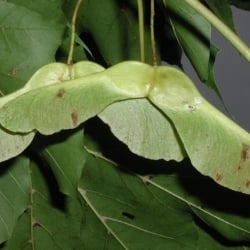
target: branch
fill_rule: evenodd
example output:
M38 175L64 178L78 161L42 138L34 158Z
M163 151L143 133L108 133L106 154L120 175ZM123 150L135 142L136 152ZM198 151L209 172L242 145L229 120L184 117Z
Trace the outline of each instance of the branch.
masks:
M183 0L188 4L200 14L205 18L231 43L235 48L246 60L250 62L250 49L246 43L245 43L226 25L215 15L198 0Z

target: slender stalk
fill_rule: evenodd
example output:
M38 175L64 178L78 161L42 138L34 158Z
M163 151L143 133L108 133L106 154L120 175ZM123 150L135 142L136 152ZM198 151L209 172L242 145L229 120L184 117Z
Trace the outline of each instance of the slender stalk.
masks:
M155 9L155 4L154 0L151 0L151 5L150 22L150 28L151 38L152 54L152 62L153 66L157 66L157 62L156 47L155 38L154 29L154 25Z
M236 49L246 60L250 62L250 49L247 44L242 41L230 28L226 25L215 15L198 0L185 0L188 4L205 18L232 44Z
M144 31L144 15L143 4L143 0L137 0L138 10L139 29L140 48L140 53L141 61L144 62L145 60L145 48Z
M68 65L72 65L73 61L73 54L75 39L75 28L76 20L79 9L82 2L82 0L77 0L77 1L73 14L71 22L71 36L69 52L67 62Z

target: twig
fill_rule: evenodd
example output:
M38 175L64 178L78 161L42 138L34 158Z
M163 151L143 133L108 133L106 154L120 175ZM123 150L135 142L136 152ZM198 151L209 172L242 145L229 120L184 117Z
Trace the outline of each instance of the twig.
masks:
M152 62L153 66L157 66L157 62L156 47L155 38L154 29L154 25L155 9L155 4L154 0L151 0L151 4L150 21L150 28L151 38L152 54Z
M143 3L142 1L144 0L137 0L138 10L139 29L140 48L140 53L141 61L144 62L145 60L145 51L144 47L145 49L144 32L144 14L143 7Z
M73 54L75 39L75 28L76 20L79 9L82 2L82 0L77 0L77 1L73 14L71 22L71 36L69 52L67 62L68 65L72 65L73 61Z
M246 60L250 62L250 49L246 43L245 43L226 25L215 15L199 1L197 0L185 0L189 5L205 18L226 38L236 49Z

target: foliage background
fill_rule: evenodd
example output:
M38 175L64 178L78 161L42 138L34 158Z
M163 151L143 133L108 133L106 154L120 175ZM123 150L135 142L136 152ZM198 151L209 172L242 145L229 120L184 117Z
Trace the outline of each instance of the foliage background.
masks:
M126 146L116 139L105 124L98 118L93 118L75 130L62 132L46 137L38 134L27 150L19 156L1 164L0 190L0 233L1 249L161 249L250 249L250 243L249 196L234 192L219 186L213 181L203 176L193 169L188 159L178 163L172 161L148 160L131 153ZM66 61L68 52L70 35L69 24L74 6L73 0L39 0L33 1L13 0L9 1L1 0L0 5L1 34L0 39L0 58L1 62L0 73L1 93L5 95L21 87L39 67L54 61ZM121 2L113 1L86 0L79 14L77 25L77 38L74 53L74 61L93 59L105 67L127 59L139 59L139 48L135 1L129 0ZM166 27L164 34L158 31L159 55L170 63L180 65L181 50L163 14L157 17L158 24L163 22ZM147 28L146 33L146 60L151 63L151 50L149 40L149 33ZM209 73L209 66L201 63L199 74L203 76ZM210 54L210 48L201 52L206 59ZM208 81L205 76L204 81L213 86L216 82ZM172 6L177 6L176 2L180 5L184 2L177 0ZM230 6L224 1L224 9L221 13ZM192 38L186 49L193 43ZM87 44L92 56L86 49ZM215 1L205 1L211 4ZM169 41L166 47L164 41ZM194 59L190 54L190 60Z

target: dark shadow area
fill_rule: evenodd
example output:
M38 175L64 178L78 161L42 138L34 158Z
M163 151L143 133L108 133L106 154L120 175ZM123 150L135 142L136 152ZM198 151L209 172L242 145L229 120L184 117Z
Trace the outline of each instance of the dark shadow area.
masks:
M157 2L156 6L155 7L155 21L154 19L155 27L155 37L160 50L161 60L162 60L172 65L178 65L180 68L181 66L182 49L180 46L177 41L169 20L170 17L167 12L162 2Z
M67 208L66 207L67 197L63 194L60 192L58 183L55 176L47 163L43 158L38 155L34 155L34 154L29 158L35 162L39 169L39 171L43 177L44 181L45 181L49 191L50 197L49 196L51 205L58 209L62 211L66 211Z
M82 32L80 35L80 37L84 42L91 52L92 54L91 56L86 50L86 55L89 61L92 61L102 65L103 67L107 67L108 66L100 51L91 34L87 32Z

